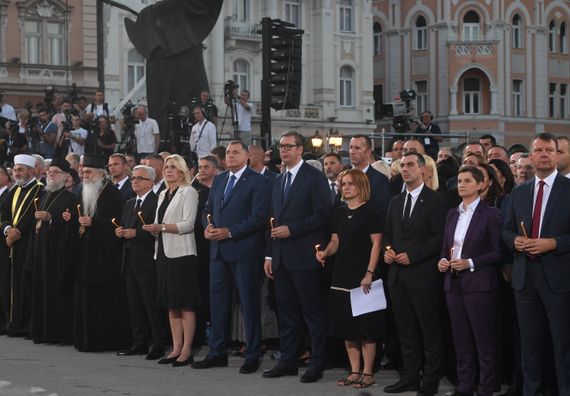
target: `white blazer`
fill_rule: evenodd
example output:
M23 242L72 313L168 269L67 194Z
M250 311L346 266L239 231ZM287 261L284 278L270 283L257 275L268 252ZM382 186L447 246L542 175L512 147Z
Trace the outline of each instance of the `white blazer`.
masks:
M158 236L162 238L165 257L174 258L197 254L194 231L194 227L198 206L198 192L191 186L180 186L168 206L163 217L162 224L176 224L178 229L178 233L162 233ZM155 223L158 223L158 210L165 198L165 194L169 192L167 188L159 194L155 219ZM155 244L155 259L157 258L158 244L158 238Z

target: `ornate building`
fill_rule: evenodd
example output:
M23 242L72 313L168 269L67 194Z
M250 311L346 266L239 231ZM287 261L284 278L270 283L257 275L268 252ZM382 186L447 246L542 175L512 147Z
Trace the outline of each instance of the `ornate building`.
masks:
M469 131L474 134L492 133L506 144L528 140L527 137L537 132L570 133L570 60L568 39L570 19L570 0L376 0L373 9L374 61L374 94L377 105L393 101L401 89L410 88L417 91L416 111L431 110L443 131L454 133ZM380 120L378 125L390 128L388 120Z

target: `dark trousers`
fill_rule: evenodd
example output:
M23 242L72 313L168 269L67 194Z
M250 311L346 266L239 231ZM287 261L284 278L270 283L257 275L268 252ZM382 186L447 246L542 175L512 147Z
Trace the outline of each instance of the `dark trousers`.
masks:
M453 337L457 361L458 391L471 394L475 392L481 396L491 396L496 384L496 359L497 349L496 310L497 292L463 293L460 286L460 278L451 280L451 291L446 293L447 304L451 320ZM479 371L479 378L476 376Z
M261 350L260 290L259 286L260 266L259 260L247 262L228 262L219 257L210 263L210 279L211 329L209 343L210 350L209 355L214 356L226 355L227 347L230 340L232 303L234 280L237 289L243 315L246 340L246 350L244 355L245 359L260 359Z
M417 379L422 368L422 357L426 357L423 367L423 384L429 386L437 384L442 374L443 364L443 347L441 317L441 291L435 290L411 290L398 281L390 290L396 327L400 340L404 370L403 379L411 381Z
M521 345L523 388L524 396L538 395L541 391L541 383L543 368L547 354L544 349L547 347L544 341L549 326L550 330L559 391L559 395L570 395L570 293L556 293L552 292L546 281L541 261L526 263L526 276L523 288L515 291L515 296L521 336Z
M138 264L127 257L124 274L129 314L134 345L147 345L150 337L154 345L163 345L168 343L169 330L162 315L161 315L156 303L157 283L155 271L151 272L138 272L133 268Z
M300 343L304 334L303 327L303 319L307 326L311 342L311 356L310 367L320 370L324 368L326 353L326 313L322 298L322 292L320 286L320 277L319 270L293 271L280 267L273 273L279 322L279 329L282 355L280 362L290 366L296 366L297 354Z

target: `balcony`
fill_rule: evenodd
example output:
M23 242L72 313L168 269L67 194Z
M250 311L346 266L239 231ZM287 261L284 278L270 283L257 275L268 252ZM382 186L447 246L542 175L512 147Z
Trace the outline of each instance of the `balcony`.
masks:
M247 21L239 21L233 17L229 17L225 20L224 27L224 37L227 39L235 39L246 40L261 41L261 35L256 32L261 29L261 24Z
M448 44L450 48L450 56L455 57L468 57L472 59L485 58L491 57L497 53L497 47L498 41L450 41Z

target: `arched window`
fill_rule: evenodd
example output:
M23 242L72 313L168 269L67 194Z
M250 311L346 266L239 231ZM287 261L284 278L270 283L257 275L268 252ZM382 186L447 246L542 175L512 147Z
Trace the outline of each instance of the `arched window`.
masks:
M127 90L131 91L134 87L145 75L145 61L141 54L134 48L130 49L127 55Z
M416 20L415 25L415 49L420 50L427 49L427 24L426 20L423 16L419 16Z
M374 38L373 45L374 55L380 55L382 52L382 28L380 24L381 23L375 22L373 25L373 32Z
M562 53L567 53L568 49L567 39L566 22L562 22L560 25L559 32L559 52Z
M555 52L556 50L556 26L554 20L551 20L549 24L548 39L548 46L549 52Z
M463 20L463 41L476 41L480 39L480 18L478 14L474 11L470 11L465 14Z
M233 77L234 81L239 87L239 91L246 90L250 90L249 85L249 63L242 59L234 61L233 73Z
M517 14L515 14L512 20L512 48L522 48L522 22L520 16Z
M340 70L340 106L347 107L353 107L354 87L354 72L352 68L348 66L343 66Z
M481 96L480 87L480 78L471 77L469 78L465 78L463 83L464 99L463 104L464 110L464 114L479 114L481 106L480 100Z

